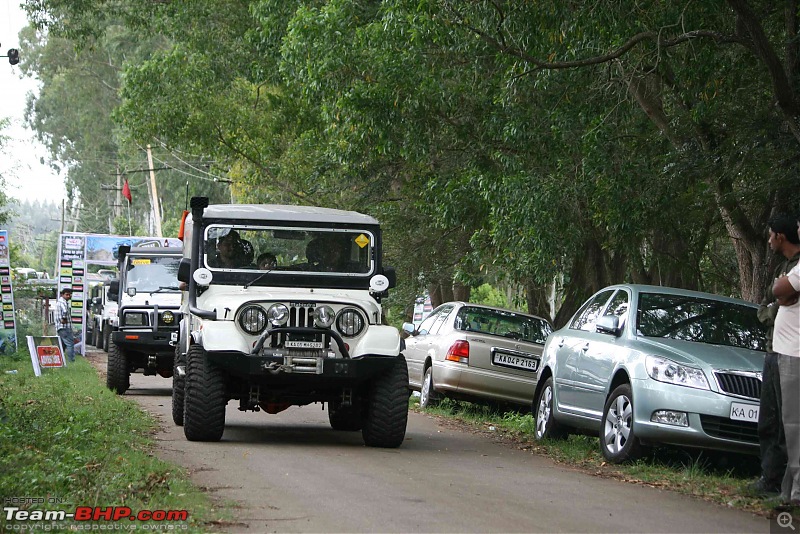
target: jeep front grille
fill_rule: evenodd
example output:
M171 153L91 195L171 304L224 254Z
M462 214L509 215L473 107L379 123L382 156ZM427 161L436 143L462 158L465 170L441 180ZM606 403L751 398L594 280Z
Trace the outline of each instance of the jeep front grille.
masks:
M289 308L290 316L288 326L293 327L314 327L314 320L313 316L314 308L298 307L293 306Z

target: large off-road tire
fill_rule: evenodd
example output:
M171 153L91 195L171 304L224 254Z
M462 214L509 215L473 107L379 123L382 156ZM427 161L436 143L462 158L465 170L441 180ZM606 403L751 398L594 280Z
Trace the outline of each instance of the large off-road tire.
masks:
M439 401L439 397L434 388L432 365L426 368L424 374L420 392L420 407L425 408L435 406Z
M369 392L363 423L362 434L366 446L392 448L399 447L403 442L406 430L408 415L408 399L410 395L410 390L408 386L408 370L404 356L400 354L396 359L390 369L375 379Z
M103 350L108 353L110 349L111 337L111 327L108 323L103 330Z
M341 402L328 402L328 414L330 424L333 430L342 431L358 431L362 429L363 423L362 411L359 403L346 406L341 406Z
M172 392L172 416L174 423L178 426L184 426L185 379L185 377L180 377L178 371L178 366L183 366L184 370L186 369L186 355L180 351L180 343L175 347L175 353L172 380L173 381Z
M118 347L110 338L110 345L108 349L107 368L107 387L118 394L124 394L130 386L130 376L128 356L125 349Z
M622 384L615 389L608 398L605 405L601 422L600 437L600 444L603 455L609 462L618 463L633 461L642 456L644 449L635 433L635 429L633 413L634 401L630 384Z
M210 364L207 359L205 351L201 345L193 344L187 354L187 362L184 395L184 434L189 441L219 441L223 434L225 423L225 412L227 401L225 389L225 378L222 371Z
M568 436L567 428L559 423L554 416L554 383L552 377L548 377L533 403L532 410L536 425L534 435L536 440L555 439L561 439Z

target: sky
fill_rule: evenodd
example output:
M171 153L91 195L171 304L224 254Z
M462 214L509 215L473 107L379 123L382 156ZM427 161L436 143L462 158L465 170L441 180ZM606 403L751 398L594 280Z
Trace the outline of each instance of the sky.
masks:
M50 169L47 165L41 163L41 158L47 159L47 151L35 138L33 131L24 127L24 112L28 93L38 93L38 81L21 77L20 65L12 66L8 63L8 59L3 57L0 61L0 118L10 118L11 126L0 131L0 135L11 138L0 149L0 174L6 181L5 191L8 196L23 201L41 200L60 204L66 193L63 178ZM0 55L7 55L8 48L19 48L21 61L25 61L25 51L20 48L18 33L27 23L25 12L20 6L21 0L0 0Z

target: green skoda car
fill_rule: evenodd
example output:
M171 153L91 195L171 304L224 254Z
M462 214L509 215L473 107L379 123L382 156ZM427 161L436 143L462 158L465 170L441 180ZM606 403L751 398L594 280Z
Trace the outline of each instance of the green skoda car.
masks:
M617 463L636 459L647 445L666 444L758 454L757 425L766 334L756 315L757 306L741 300L705 293L665 287L626 284L607 287L595 294L580 308L566 325L549 336L544 348L533 404L537 439L562 437L572 429L596 431L599 435L602 452L607 460Z

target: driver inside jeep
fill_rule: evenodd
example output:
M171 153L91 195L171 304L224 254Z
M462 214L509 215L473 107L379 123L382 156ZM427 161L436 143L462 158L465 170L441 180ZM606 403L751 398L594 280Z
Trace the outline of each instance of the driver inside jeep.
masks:
M240 238L239 233L235 230L230 230L227 234L218 240L216 253L209 257L209 263L212 267L231 268L247 268L252 263L253 249L251 245Z

